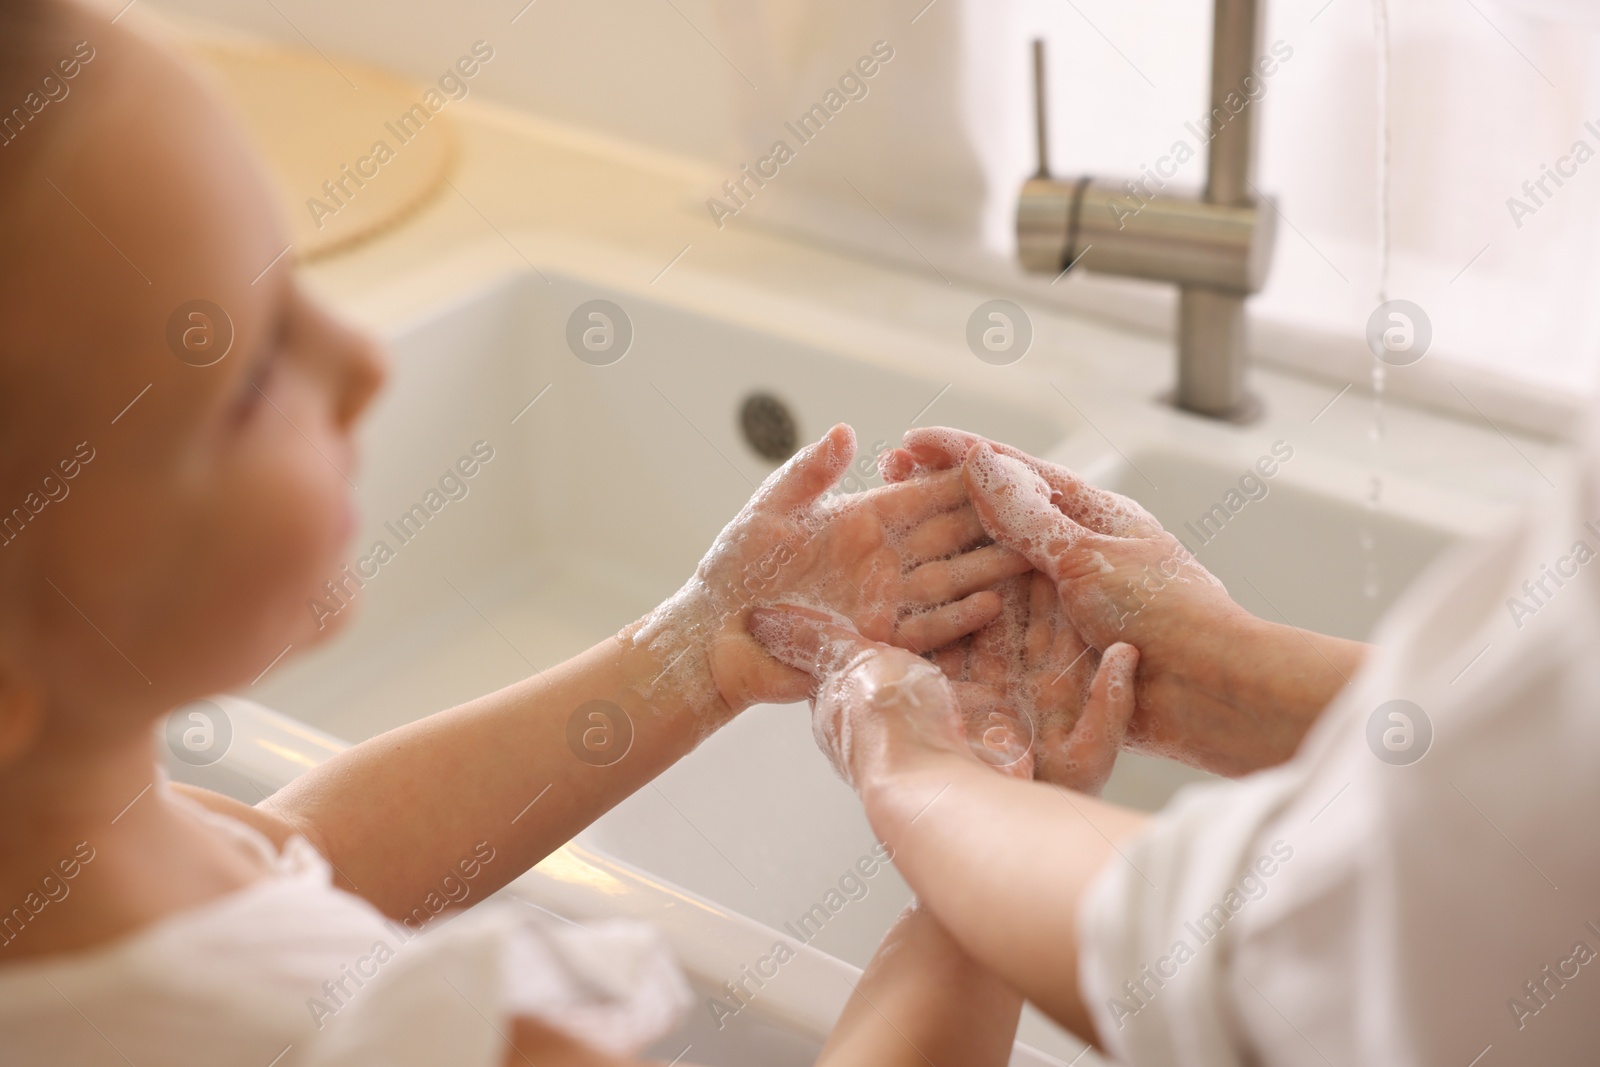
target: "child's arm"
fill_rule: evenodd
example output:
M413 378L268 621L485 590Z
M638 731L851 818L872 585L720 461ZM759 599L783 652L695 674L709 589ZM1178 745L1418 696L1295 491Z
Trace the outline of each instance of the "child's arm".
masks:
M979 965L925 907L915 906L904 913L880 944L819 1057L817 1067L926 1067L980 1067L1005 1064L1009 1058L1022 1005L1022 997L992 972Z
M833 738L835 763L860 793L875 833L894 850L894 862L920 899L968 954L1058 1021L1092 1043L1097 1037L1078 988L1077 912L1085 890L1107 863L1117 860L1117 843L1142 828L1144 816L1057 786L1000 774L975 756L949 683L932 665L901 650L867 641L843 627L797 611L755 612L753 630L790 663L813 671L821 683L816 699L820 736ZM1117 652L1096 677L1078 727L1112 739L1111 723L1125 719L1131 697L1130 673L1137 657Z
M404 917L440 894L441 879L469 865L477 874L468 885L473 900L511 880L666 768L751 702L803 700L811 679L772 658L750 637L745 623L751 604L788 596L827 604L871 636L916 648L940 646L990 622L1001 608L989 585L1029 567L1018 555L989 546L949 558L984 538L956 471L851 496L838 505L821 506L818 501L846 469L855 445L847 427L837 427L768 480L719 538L689 584L667 607L573 659L492 694L376 737L310 771L265 803L288 829L304 834L336 866L345 885L393 916Z
M966 952L1088 1043L1099 1041L1079 987L1078 910L1086 890L1107 863L1118 861L1118 843L1144 826L1144 815L1052 785L1002 776L962 754L928 751L909 758L890 773L876 774L860 791L874 832L895 849L895 866Z

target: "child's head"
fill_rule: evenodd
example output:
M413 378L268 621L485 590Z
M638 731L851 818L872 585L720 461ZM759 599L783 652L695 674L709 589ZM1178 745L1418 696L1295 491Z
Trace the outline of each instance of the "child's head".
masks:
M308 301L294 278L286 233L263 170L213 95L161 49L95 14L40 0L8 0L0 9L0 765L38 739L73 737L90 746L147 730L152 716L188 699L251 680L291 643L299 650L319 638L307 602L335 569L352 526L353 428L383 376L377 349Z

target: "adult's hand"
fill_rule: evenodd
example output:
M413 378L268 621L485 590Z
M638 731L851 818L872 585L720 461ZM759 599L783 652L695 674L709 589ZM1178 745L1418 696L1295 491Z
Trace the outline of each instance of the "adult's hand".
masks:
M750 621L751 632L776 659L813 677L814 736L841 775L859 789L872 788L926 757L956 755L1018 778L1032 777L1034 731L1026 709L1019 709L1013 698L1022 679L1007 680L988 674L982 649L975 654L975 681L953 682L942 669L907 651L869 639L838 619L804 608L776 607L755 610ZM1057 785L1097 794L1112 768L1132 706L1132 676L1138 653L1128 645L1116 645L1107 655L1080 713L1054 742Z
M1019 751L1023 749L1037 779L1096 796L1108 781L1134 709L1135 674L1139 659L1138 649L1124 641L1111 644L1104 656L1081 638L1067 619L1052 581L1036 570L1030 574L1005 580L996 587L1007 607L997 619L968 639L934 653L933 660L951 680L966 717L969 735L981 757L998 765L1023 764Z
M952 469L923 479L831 499L824 496L849 466L855 450L854 431L842 423L799 453L767 479L716 540L684 589L623 636L654 651L660 675L634 681L639 686L679 693L691 691L721 714L732 714L758 701L788 702L805 698L812 688L812 679L771 657L748 633L747 617L754 606L781 600L808 603L836 613L869 638L917 652L937 648L982 628L999 614L1002 600L990 588L1005 578L1027 572L1032 565L1013 552L990 544L967 498L960 472Z
M1053 582L1070 623L1088 645L1103 651L1121 640L1139 648L1135 711L1127 734L1130 746L1224 774L1239 774L1280 762L1291 755L1315 718L1358 666L1365 646L1259 620L1241 608L1184 547L1135 501L1088 485L1069 470L958 430L935 428L908 432L904 447L886 454L880 464L887 482L904 484L961 466L968 492L983 525L996 542L1020 553Z

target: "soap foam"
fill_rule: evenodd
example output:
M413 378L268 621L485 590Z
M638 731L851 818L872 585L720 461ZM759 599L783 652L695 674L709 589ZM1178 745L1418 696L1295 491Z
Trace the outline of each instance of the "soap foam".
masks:
M732 626L742 631L748 609L776 602L776 575L788 561L803 559L814 542L838 522L863 521L855 516L874 505L858 494L828 494L848 467L855 450L854 431L841 424L819 441L802 450L764 481L741 511L724 527L688 582L640 622L617 636L631 647L644 650L655 667L652 677L630 680L631 688L648 702L683 701L696 715L700 740L721 724L716 711L725 706L715 680L710 651L716 639ZM887 556L873 559L861 574L844 576L868 602L882 598L881 609L893 625L895 611L906 607L892 598L873 595L886 586L898 587L923 560L912 558L908 541L928 515L903 518L875 513L871 521L880 529ZM760 560L740 564L751 537L769 538L777 530L788 534ZM829 603L786 589L780 599L838 618ZM945 511L967 506L963 496ZM935 475L958 484L958 474ZM901 619L937 609L931 605ZM939 558L951 558L969 545Z
M812 702L814 739L839 774L855 786L852 770L860 744L881 744L896 722L905 722L917 739L933 746L946 746L960 734L957 703L945 676L935 665L902 649L882 646L859 635L845 618L832 612L763 611L751 619L751 632L778 660L821 679Z
M880 457L880 469L885 472L885 480L902 480L906 477L961 464L974 445L985 445L1002 456L1023 463L1045 481L1055 495L1053 500L1062 512L1090 530L1111 536L1125 537L1148 535L1161 527L1146 509L1130 498L1092 486L1067 468L1041 460L1008 445L990 441L969 432L947 427L926 427L909 430L903 437L903 456L892 450Z
M979 512L989 533L1000 543L1021 553L1037 566L1047 565L1049 560L1061 550L1071 547L1089 533L1055 507L1053 490L1031 467L1012 457L983 449L974 455L968 465L970 483L982 502Z

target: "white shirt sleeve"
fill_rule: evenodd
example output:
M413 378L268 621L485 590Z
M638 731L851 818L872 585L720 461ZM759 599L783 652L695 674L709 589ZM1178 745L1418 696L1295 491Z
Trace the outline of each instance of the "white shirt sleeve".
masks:
M1600 561L1600 506L1588 475L1568 503L1440 564L1406 596L1380 634L1381 647L1284 766L1234 782L1192 787L1177 798L1091 887L1080 915L1081 985L1108 1052L1135 1065L1422 1064L1595 1063L1600 1057L1600 864L1591 821L1600 809Z

